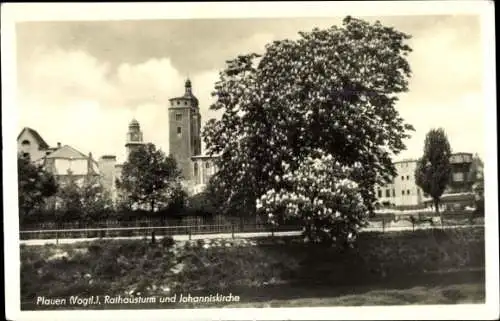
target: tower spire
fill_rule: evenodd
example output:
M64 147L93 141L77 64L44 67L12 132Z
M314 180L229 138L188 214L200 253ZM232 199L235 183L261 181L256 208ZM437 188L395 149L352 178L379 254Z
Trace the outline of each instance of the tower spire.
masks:
M186 95L191 95L192 93L192 86L191 82L189 78L189 76L188 76L185 82L185 91Z

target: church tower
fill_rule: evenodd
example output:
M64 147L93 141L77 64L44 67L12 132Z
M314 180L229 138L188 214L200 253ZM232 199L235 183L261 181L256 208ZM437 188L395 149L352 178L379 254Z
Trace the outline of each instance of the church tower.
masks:
M193 95L191 82L188 78L185 83L185 92L183 96L170 99L169 116L169 149L170 153L176 160L178 165L182 172L183 178L190 181L193 179L193 163L191 157L196 156L201 154L201 116L199 110L198 99Z
M135 149L142 145L143 145L143 134L140 128L139 122L135 119L133 119L130 123L129 125L127 134L125 148L126 146L126 153L127 161L131 152Z

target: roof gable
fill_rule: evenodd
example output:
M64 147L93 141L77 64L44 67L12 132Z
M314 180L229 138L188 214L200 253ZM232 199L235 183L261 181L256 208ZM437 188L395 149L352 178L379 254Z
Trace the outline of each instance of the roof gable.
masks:
M25 131L28 131L34 138L37 142L40 148L43 149L47 149L50 147L37 131L28 127L24 127L22 131L20 133L17 138L18 141L22 135Z
M80 152L72 147L68 145L65 145L57 149L45 157L48 158L73 159L88 159L88 156Z

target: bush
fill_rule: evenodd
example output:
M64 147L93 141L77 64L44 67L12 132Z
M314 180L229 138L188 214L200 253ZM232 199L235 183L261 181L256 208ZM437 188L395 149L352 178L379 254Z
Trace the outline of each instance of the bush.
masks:
M166 236L162 238L160 242L161 245L166 248L170 248L174 246L175 242L172 236Z

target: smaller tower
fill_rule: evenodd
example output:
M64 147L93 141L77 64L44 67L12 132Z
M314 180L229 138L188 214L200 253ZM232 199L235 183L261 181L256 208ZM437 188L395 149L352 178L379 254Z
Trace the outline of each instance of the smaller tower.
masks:
M126 154L127 160L128 160L130 153L135 149L144 144L143 141L143 136L139 123L136 119L133 119L130 123L128 129L125 147L126 147Z

